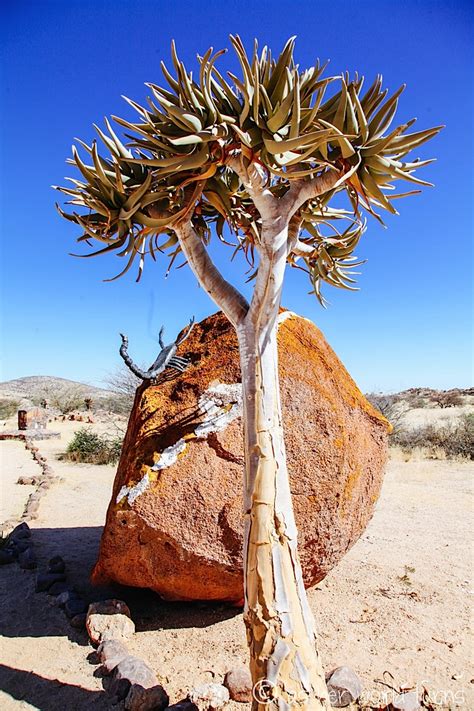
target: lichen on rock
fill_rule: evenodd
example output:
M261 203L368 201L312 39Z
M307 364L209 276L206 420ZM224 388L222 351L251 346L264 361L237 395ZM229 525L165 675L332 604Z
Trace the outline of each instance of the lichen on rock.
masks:
M192 362L184 373L159 385L144 385L139 388L131 415L92 581L99 583L114 581L127 585L151 588L167 599L208 599L238 601L242 598L242 545L243 525L242 502L243 456L240 367L237 338L230 323L219 312L198 324L177 353ZM292 494L299 534L299 552L306 586L319 582L358 538L370 519L381 485L387 450L388 423L366 400L315 324L290 312L280 314L278 334L279 366L285 441Z

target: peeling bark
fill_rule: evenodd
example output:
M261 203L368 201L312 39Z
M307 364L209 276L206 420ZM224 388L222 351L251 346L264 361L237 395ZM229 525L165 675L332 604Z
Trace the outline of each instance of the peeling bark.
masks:
M333 188L342 177L335 171L328 171L309 181L295 181L283 198L276 198L266 184L266 177L257 164L244 162L241 154L230 155L227 163L237 174L250 195L261 217L260 239L256 246L259 256L259 266L250 306L242 295L222 277L190 223L185 221L173 227L186 257L199 282L232 323L238 336L242 378L245 464L244 473L244 563L245 621L250 653L250 666L254 687L253 711L296 708L306 711L326 711L330 708L323 670L317 649L313 617L307 601L297 550L297 534L291 498L283 435L278 369L277 324L285 268L289 254L304 250L304 243L298 243L300 224L299 210L305 202Z
M242 375L244 387L244 418L246 425L246 495L244 561L245 597L245 621L250 652L250 662L253 684L257 685L253 709L285 709L291 706L302 709L329 709L322 665L317 651L313 619L306 597L297 550L297 533L292 506L284 444L278 383L276 329L274 325L273 332L258 336L249 327L240 336L243 354Z
M291 498L283 434L278 368L277 323L287 254L295 235L277 213L264 222L258 275L249 311L238 333L241 357L245 438L246 466L244 505L245 517L244 552L245 621L250 652L250 668L256 691L252 709L286 709L292 707L317 710L330 708L321 661L317 651L313 617L307 601L297 550L297 534Z

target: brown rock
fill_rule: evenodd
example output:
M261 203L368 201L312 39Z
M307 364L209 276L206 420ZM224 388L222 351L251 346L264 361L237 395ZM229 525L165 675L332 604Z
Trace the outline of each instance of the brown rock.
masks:
M82 630L85 628L86 620L86 616L85 612L80 614L76 615L69 620L70 624L73 628Z
M224 679L224 685L229 690L230 698L235 701L240 702L251 702L253 685L251 675L249 669L245 667L236 667L227 672Z
M93 572L93 582L99 584L114 581L126 585L151 588L167 599L209 599L235 601L242 600L242 476L243 454L239 412L240 372L236 333L222 314L215 314L197 325L177 353L190 359L192 363L181 376L170 372L170 378L156 387L144 384L137 393L114 485L98 561ZM319 330L307 319L292 315L281 317L278 337L282 402L289 471L299 535L299 547L305 583L309 587L322 580L363 532L371 516L380 489L386 457L388 423L363 396ZM214 432L208 422L219 415L222 428Z
M117 667L120 662L130 655L129 652L123 643L114 639L106 640L100 644L97 650L97 654L99 659L102 663L104 673L109 674Z
M91 641L97 644L107 639L122 640L128 639L135 633L135 626L133 622L130 618L130 611L126 603L119 600L112 599L104 601L96 602L90 604L87 612L86 625L87 631Z
M329 696L330 703L333 708L341 708L347 706L358 699L362 693L363 689L362 683L356 673L349 667L337 667L327 675L326 680Z
M163 711L168 708L169 701L169 697L164 688L158 684L149 688L145 688L139 683L132 684L124 703L125 711Z
M129 711L162 711L169 705L169 698L162 686L158 684L158 680L154 672L142 659L130 655L121 660L115 668L112 681L108 691L118 700L124 699L124 708Z

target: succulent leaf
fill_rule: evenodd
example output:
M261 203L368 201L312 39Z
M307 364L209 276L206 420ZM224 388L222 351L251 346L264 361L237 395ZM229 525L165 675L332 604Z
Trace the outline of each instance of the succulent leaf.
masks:
M300 212L302 241L313 248L309 257L289 254L289 263L300 268L299 260L303 259L315 293L322 302L321 281L343 288L353 289L352 269L360 264L352 255L365 229L361 209L380 219L374 207L397 213L391 201L420 191L390 194L399 179L426 186L431 184L413 174L431 160L403 161L406 155L436 135L442 126L407 134L414 120L400 125L390 131L404 85L388 99L380 74L363 94L364 78L347 74L323 77L326 66L318 63L302 72L294 60L295 37L290 38L275 61L267 47L259 49L256 41L249 55L238 35L229 38L238 60L240 75L221 73L216 66L226 50L215 52L211 48L199 59L196 77L184 67L173 41L171 51L172 71L160 63L167 88L148 82L151 93L146 108L135 101L124 97L137 114L136 123L114 116L114 121L127 130L128 146L123 143L106 118L105 129L93 125L105 149L103 156L94 140L91 145L77 141L91 158L84 162L75 145L69 162L81 172L81 180L71 179L72 187L56 187L69 198L76 211L68 213L58 206L59 214L83 228L79 241L96 240L107 245L92 254L115 252L127 258L124 275L138 258L140 276L147 253L155 260L157 253L169 250L172 263L181 250L172 229L177 220L187 216L206 245L214 228L220 240L230 245L223 232L225 223L235 236L237 247L252 265L254 245L258 244L261 219L245 187L227 163L229 156L240 151L246 166L255 161L267 171L269 189L277 199L284 196L294 180L309 180L333 168L343 175L331 191L306 204ZM329 207L334 195L345 192L353 212ZM342 233L333 226L342 219L350 224ZM163 244L159 244L160 234L167 235ZM81 216L75 208L85 209Z

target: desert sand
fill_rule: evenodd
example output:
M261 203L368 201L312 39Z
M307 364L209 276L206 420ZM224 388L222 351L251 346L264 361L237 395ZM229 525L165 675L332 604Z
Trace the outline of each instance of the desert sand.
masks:
M474 709L473 649L470 610L472 600L471 557L472 484L473 464L463 461L438 461L401 457L394 454L389 462L380 500L365 534L327 578L308 593L316 619L325 669L347 664L359 674L365 687L364 699L375 706L385 700L389 689L379 682L386 671L393 675L393 685L425 686L440 708ZM92 588L87 578L95 561L116 468L57 461L78 423L55 423L49 427L61 432L61 439L40 441L38 445L60 479L41 501L38 519L30 523L41 570L51 556L61 554L66 560L69 579L89 598L112 595L127 601L138 629L128 648L153 666L173 703L183 698L192 686L205 681L221 681L225 672L235 664L246 663L246 644L241 611L224 605L164 603L152 592L119 587L99 590ZM45 593L34 593L35 572L20 569L16 563L1 568L0 708L4 711L39 708L43 711L81 711L112 708L93 663L86 633L72 629L63 613ZM0 442L2 499L1 520L19 515L32 487L15 485L18 475L38 473L29 453L19 441ZM243 710L250 706L233 702L227 707L232 711Z

